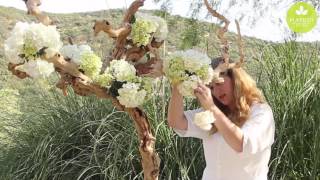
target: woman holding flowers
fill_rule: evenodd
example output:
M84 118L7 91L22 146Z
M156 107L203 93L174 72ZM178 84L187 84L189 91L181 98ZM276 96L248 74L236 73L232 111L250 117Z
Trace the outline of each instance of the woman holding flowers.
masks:
M179 90L179 83L172 83L172 94L168 111L168 123L180 137L191 137L200 138L203 143L206 166L202 178L204 180L267 180L268 164L271 153L271 146L274 141L275 128L272 110L265 101L261 91L257 88L254 80L241 68L235 67L219 74L225 81L221 83L212 82L207 86L201 83L194 89L194 95L198 100L201 105L200 109L184 111L183 106L183 96ZM211 64L213 69L223 62L221 58L216 58Z

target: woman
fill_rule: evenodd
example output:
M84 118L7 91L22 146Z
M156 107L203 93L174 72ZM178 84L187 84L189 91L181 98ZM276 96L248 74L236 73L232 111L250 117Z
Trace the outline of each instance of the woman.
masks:
M224 79L224 83L213 83L208 87L201 84L196 88L194 92L202 108L194 110L183 111L183 97L179 93L177 87L172 87L172 98L171 96L168 112L168 123L176 132L180 137L193 137L202 139L206 162L206 166L201 180L267 180L268 164L271 153L271 146L274 141L275 128L272 110L265 101L261 92L256 86L255 81L241 68L232 68L220 74ZM203 130L193 123L193 118L195 114L203 111L210 111L215 120L214 125L215 130L213 134ZM222 58L216 58L211 65L216 68L219 63L222 63Z

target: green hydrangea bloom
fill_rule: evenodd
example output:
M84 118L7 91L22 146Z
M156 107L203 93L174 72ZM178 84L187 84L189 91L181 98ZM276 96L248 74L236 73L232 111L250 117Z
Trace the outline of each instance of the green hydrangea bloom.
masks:
M151 95L153 91L153 85L154 79L150 77L142 77L141 82L142 89L146 90L147 94L147 95Z
M37 51L37 47L35 45L32 40L27 38L25 41L25 45L24 43L22 53L27 60L31 60L36 58Z
M111 86L112 82L114 79L114 78L111 74L105 73L97 76L96 77L94 81L98 84L98 85L109 88Z
M184 67L184 63L182 58L180 57L174 57L169 60L168 65L169 67L167 68L165 73L171 84L177 84L184 80L186 75L185 72Z
M92 79L95 79L96 76L98 76L102 66L102 62L100 57L91 52L86 52L81 55L81 62L80 69L82 69L86 75Z
M202 66L200 69L199 68L196 72L196 73L200 79L205 79L207 77L209 66L207 65Z
M157 29L156 25L152 22L151 21L143 20L138 19L134 24L133 24L131 33L133 42L139 46L143 46L142 45L146 46L149 42L151 37L151 33L155 32Z

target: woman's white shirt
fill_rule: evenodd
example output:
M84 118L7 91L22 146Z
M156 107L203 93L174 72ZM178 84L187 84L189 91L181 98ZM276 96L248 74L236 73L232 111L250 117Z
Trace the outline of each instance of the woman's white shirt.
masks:
M193 137L202 139L206 163L206 167L203 173L202 180L267 180L268 164L271 153L271 146L274 141L275 127L272 110L268 104L254 103L251 107L249 118L241 128L244 136L243 147L243 152L239 153L232 149L226 142L220 133L218 132L212 135L207 132L202 130L193 124L194 115L199 112L203 111L203 109L189 110L184 112L185 116L188 121L188 127L186 131L174 129L177 134L182 137Z

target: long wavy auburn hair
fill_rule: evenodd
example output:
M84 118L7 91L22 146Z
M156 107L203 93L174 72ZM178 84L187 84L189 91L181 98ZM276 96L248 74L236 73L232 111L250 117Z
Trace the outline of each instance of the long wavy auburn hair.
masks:
M232 111L226 106L222 104L219 100L213 97L214 102L221 111L234 123L240 128L248 119L250 114L250 107L254 102L261 103L266 102L262 92L257 86L255 81L253 79L243 68L239 67L233 67L235 68L228 69L226 73L228 77L230 77L233 84L234 89L233 90L233 94L235 102L236 110ZM215 69L219 64L223 62L223 59L220 57L212 60L212 67ZM212 134L213 133L217 132L217 128L214 126L212 130Z

